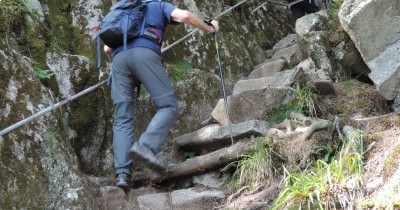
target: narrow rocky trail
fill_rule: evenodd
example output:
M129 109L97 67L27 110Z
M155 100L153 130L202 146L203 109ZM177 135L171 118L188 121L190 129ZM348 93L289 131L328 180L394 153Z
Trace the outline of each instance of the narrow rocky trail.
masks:
M290 87L296 83L303 83L313 75L315 68L311 69L314 65L308 56L304 47L299 41L298 35L292 34L279 41L268 53L272 54L264 62L254 67L252 72L245 78L240 79L234 86L233 94L228 96L228 104L230 108L232 120L232 132L234 141L232 145L223 99L222 98L210 114L212 119L209 123L200 129L177 137L172 140L172 146L186 152L192 152L199 155L177 163L171 163L169 169L164 173L160 174L156 173L134 174L133 182L138 183L145 183L144 186L136 187L127 191L111 186L102 186L97 178L105 210L106 209L137 209L141 210L150 209L211 209L221 204L228 197L222 185L225 179L217 176L213 177L209 174L220 174L222 169L238 159L255 151L254 137L266 136L271 127L265 120L265 116L274 109L294 99L294 90ZM164 190L170 181L186 180L186 185L191 187L175 187L170 190ZM277 186L271 186L270 192L276 192L272 195L276 196ZM200 177L206 177L204 183L194 181ZM102 185L112 185L111 179ZM162 186L157 190L157 183ZM309 80L316 83L320 80Z

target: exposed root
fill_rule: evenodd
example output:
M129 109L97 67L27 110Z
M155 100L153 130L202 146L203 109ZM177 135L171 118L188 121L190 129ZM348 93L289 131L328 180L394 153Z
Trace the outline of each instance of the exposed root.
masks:
M229 147L223 148L202 156L195 157L178 164L171 164L166 172L146 177L141 177L141 180L134 180L138 182L146 180L150 180L156 182L160 182L180 177L188 176L202 173L208 170L214 169L222 166L228 163L230 163L240 158L241 156L249 154L255 151L254 142L250 141L248 142L238 142L233 145Z
M310 139L313 134L317 131L331 128L333 124L328 120L321 119L317 120L311 120L311 124L307 127L299 127L294 130L293 129L289 120L286 120L277 126L277 128L273 128L267 133L273 136L277 136L279 138L283 139L287 139L292 138L298 136L302 136L300 137L302 140L306 140ZM305 115L299 114L297 113L294 117L301 120L305 122L310 120L311 119L303 116ZM285 131L280 130L279 128L285 128Z

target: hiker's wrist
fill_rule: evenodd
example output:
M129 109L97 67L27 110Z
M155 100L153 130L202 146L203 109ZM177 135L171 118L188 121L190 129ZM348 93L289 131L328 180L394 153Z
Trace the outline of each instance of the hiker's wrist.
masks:
M216 31L214 27L215 26L210 25L212 26L208 26L209 30L208 31L209 34L217 32Z

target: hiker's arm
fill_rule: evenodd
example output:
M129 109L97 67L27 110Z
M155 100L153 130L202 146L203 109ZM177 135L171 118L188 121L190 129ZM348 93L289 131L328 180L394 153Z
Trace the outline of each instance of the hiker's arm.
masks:
M172 20L176 22L182 22L186 24L190 25L203 31L207 33L211 33L219 31L219 25L218 21L214 20L210 22L213 26L213 27L208 25L199 17L195 14L189 11L180 9L177 8L172 11L171 16Z

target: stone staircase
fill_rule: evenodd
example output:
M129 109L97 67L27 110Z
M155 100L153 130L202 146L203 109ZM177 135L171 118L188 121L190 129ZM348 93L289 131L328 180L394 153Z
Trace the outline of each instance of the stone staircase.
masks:
M332 82L327 79L328 77L318 72L313 61L309 57L305 45L296 34L290 34L265 53L271 55L262 64L255 66L253 71L245 78L241 79L235 84L232 95L228 96L228 103L231 114L234 144L231 144L230 131L227 125L228 120L226 115L224 101L220 100L212 112L210 117L219 124L209 124L198 130L173 139L172 144L182 150L193 152L200 155L176 164L172 164L167 172L162 174L153 173L134 178L135 182L165 183L169 180L190 180L188 186L193 186L193 183L198 183L196 187L187 187L183 186L178 190L166 190L162 192L150 187L130 190L126 192L113 186L103 186L107 183L96 180L99 186L103 202L102 209L135 209L142 210L149 209L153 210L162 209L189 209L194 210L199 209L211 209L224 200L226 195L220 187L225 180L212 173L232 162L236 161L239 156L249 154L255 151L253 137L266 136L271 126L265 121L265 117L274 109L294 99L295 91L291 86L295 83L299 82L303 83L310 82L320 91L325 91L332 87ZM109 181L109 185L114 184Z

